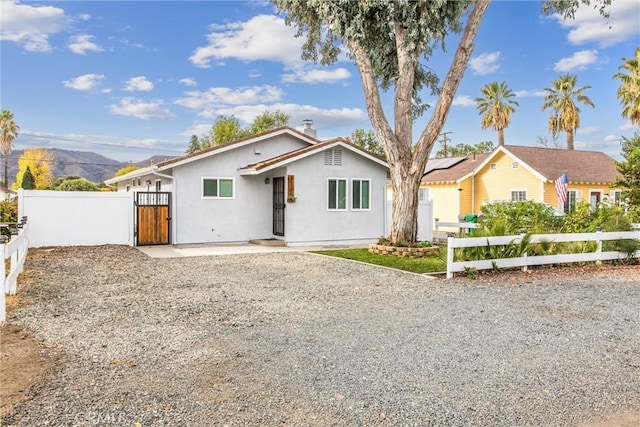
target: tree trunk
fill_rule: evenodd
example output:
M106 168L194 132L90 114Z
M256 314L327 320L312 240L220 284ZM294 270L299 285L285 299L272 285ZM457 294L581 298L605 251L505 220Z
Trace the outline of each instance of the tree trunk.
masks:
M567 150L574 150L574 134L572 130L567 130Z
M8 184L7 180L8 178L8 156L5 155L4 158L4 185L7 189L9 187Z
M498 131L499 141L499 145L502 146L504 145L504 129L499 129Z
M466 23L464 31L430 119L427 125L420 135L413 151L411 126L413 121L410 101L413 95L413 85L415 76L413 70L417 60L409 55L404 44L406 34L401 26L395 27L397 57L400 73L395 89L394 118L395 129L391 128L382 108L379 92L371 60L368 54L356 40L344 40L353 55L362 81L369 119L384 150L390 167L391 184L393 190L391 232L390 240L394 242L415 242L417 238L418 222L417 213L420 182L424 173L431 150L446 121L452 102L473 50L473 43L483 16L489 4L489 0L480 0L475 3Z

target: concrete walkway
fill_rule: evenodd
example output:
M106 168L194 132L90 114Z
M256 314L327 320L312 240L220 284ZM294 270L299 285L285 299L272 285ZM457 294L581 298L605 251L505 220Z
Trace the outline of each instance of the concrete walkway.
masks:
M299 247L271 246L261 245L247 243L245 244L208 244L178 245L140 246L136 248L152 258L169 258L224 255L262 253L287 252L338 249L342 249L358 247L366 247L362 245L356 246L342 245L344 246L321 246Z

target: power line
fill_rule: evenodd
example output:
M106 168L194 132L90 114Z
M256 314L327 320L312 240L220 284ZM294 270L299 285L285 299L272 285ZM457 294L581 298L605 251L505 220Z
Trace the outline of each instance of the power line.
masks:
M47 136L39 135L26 132L21 132L20 135L29 136L34 138L47 139L75 142L94 145L99 145L130 149L136 149L140 150L168 152L179 153L183 154L183 151L145 147L131 146L119 144L100 142L78 140L78 139L67 138Z

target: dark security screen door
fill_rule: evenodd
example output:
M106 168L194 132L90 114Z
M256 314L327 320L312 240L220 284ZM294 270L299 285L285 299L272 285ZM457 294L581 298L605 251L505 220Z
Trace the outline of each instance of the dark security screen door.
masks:
M273 234L279 236L284 236L285 216L285 194L284 177L277 177L273 179Z

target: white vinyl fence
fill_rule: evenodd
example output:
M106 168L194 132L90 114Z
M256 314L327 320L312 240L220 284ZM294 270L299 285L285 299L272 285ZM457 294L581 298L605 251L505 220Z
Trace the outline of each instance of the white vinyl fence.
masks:
M13 235L11 240L7 243L0 243L0 251L3 255L0 265L0 279L2 282L2 289L0 293L0 322L6 321L6 294L15 295L17 288L17 277L22 272L27 253L28 243L29 225L25 217L19 226L17 235ZM6 260L10 258L9 271L6 271Z
M453 277L453 273L464 271L468 269L481 270L500 268L523 267L538 265L594 261L615 260L626 259L630 254L617 251L602 251L602 242L611 240L640 239L640 231L629 231L625 232L607 232L560 234L551 234L529 235L529 243L591 242L597 242L597 248L595 252L529 256L526 252L520 257L492 259L473 261L454 261L454 249L459 248L488 247L502 245L519 244L525 235L499 236L468 238L457 239L453 237L448 237L447 258L447 278ZM640 251L636 251L633 256L639 259Z
M114 244L134 245L134 229L133 192L87 192L65 191L18 190L18 217L27 216L31 231L28 247L61 246L80 246Z

